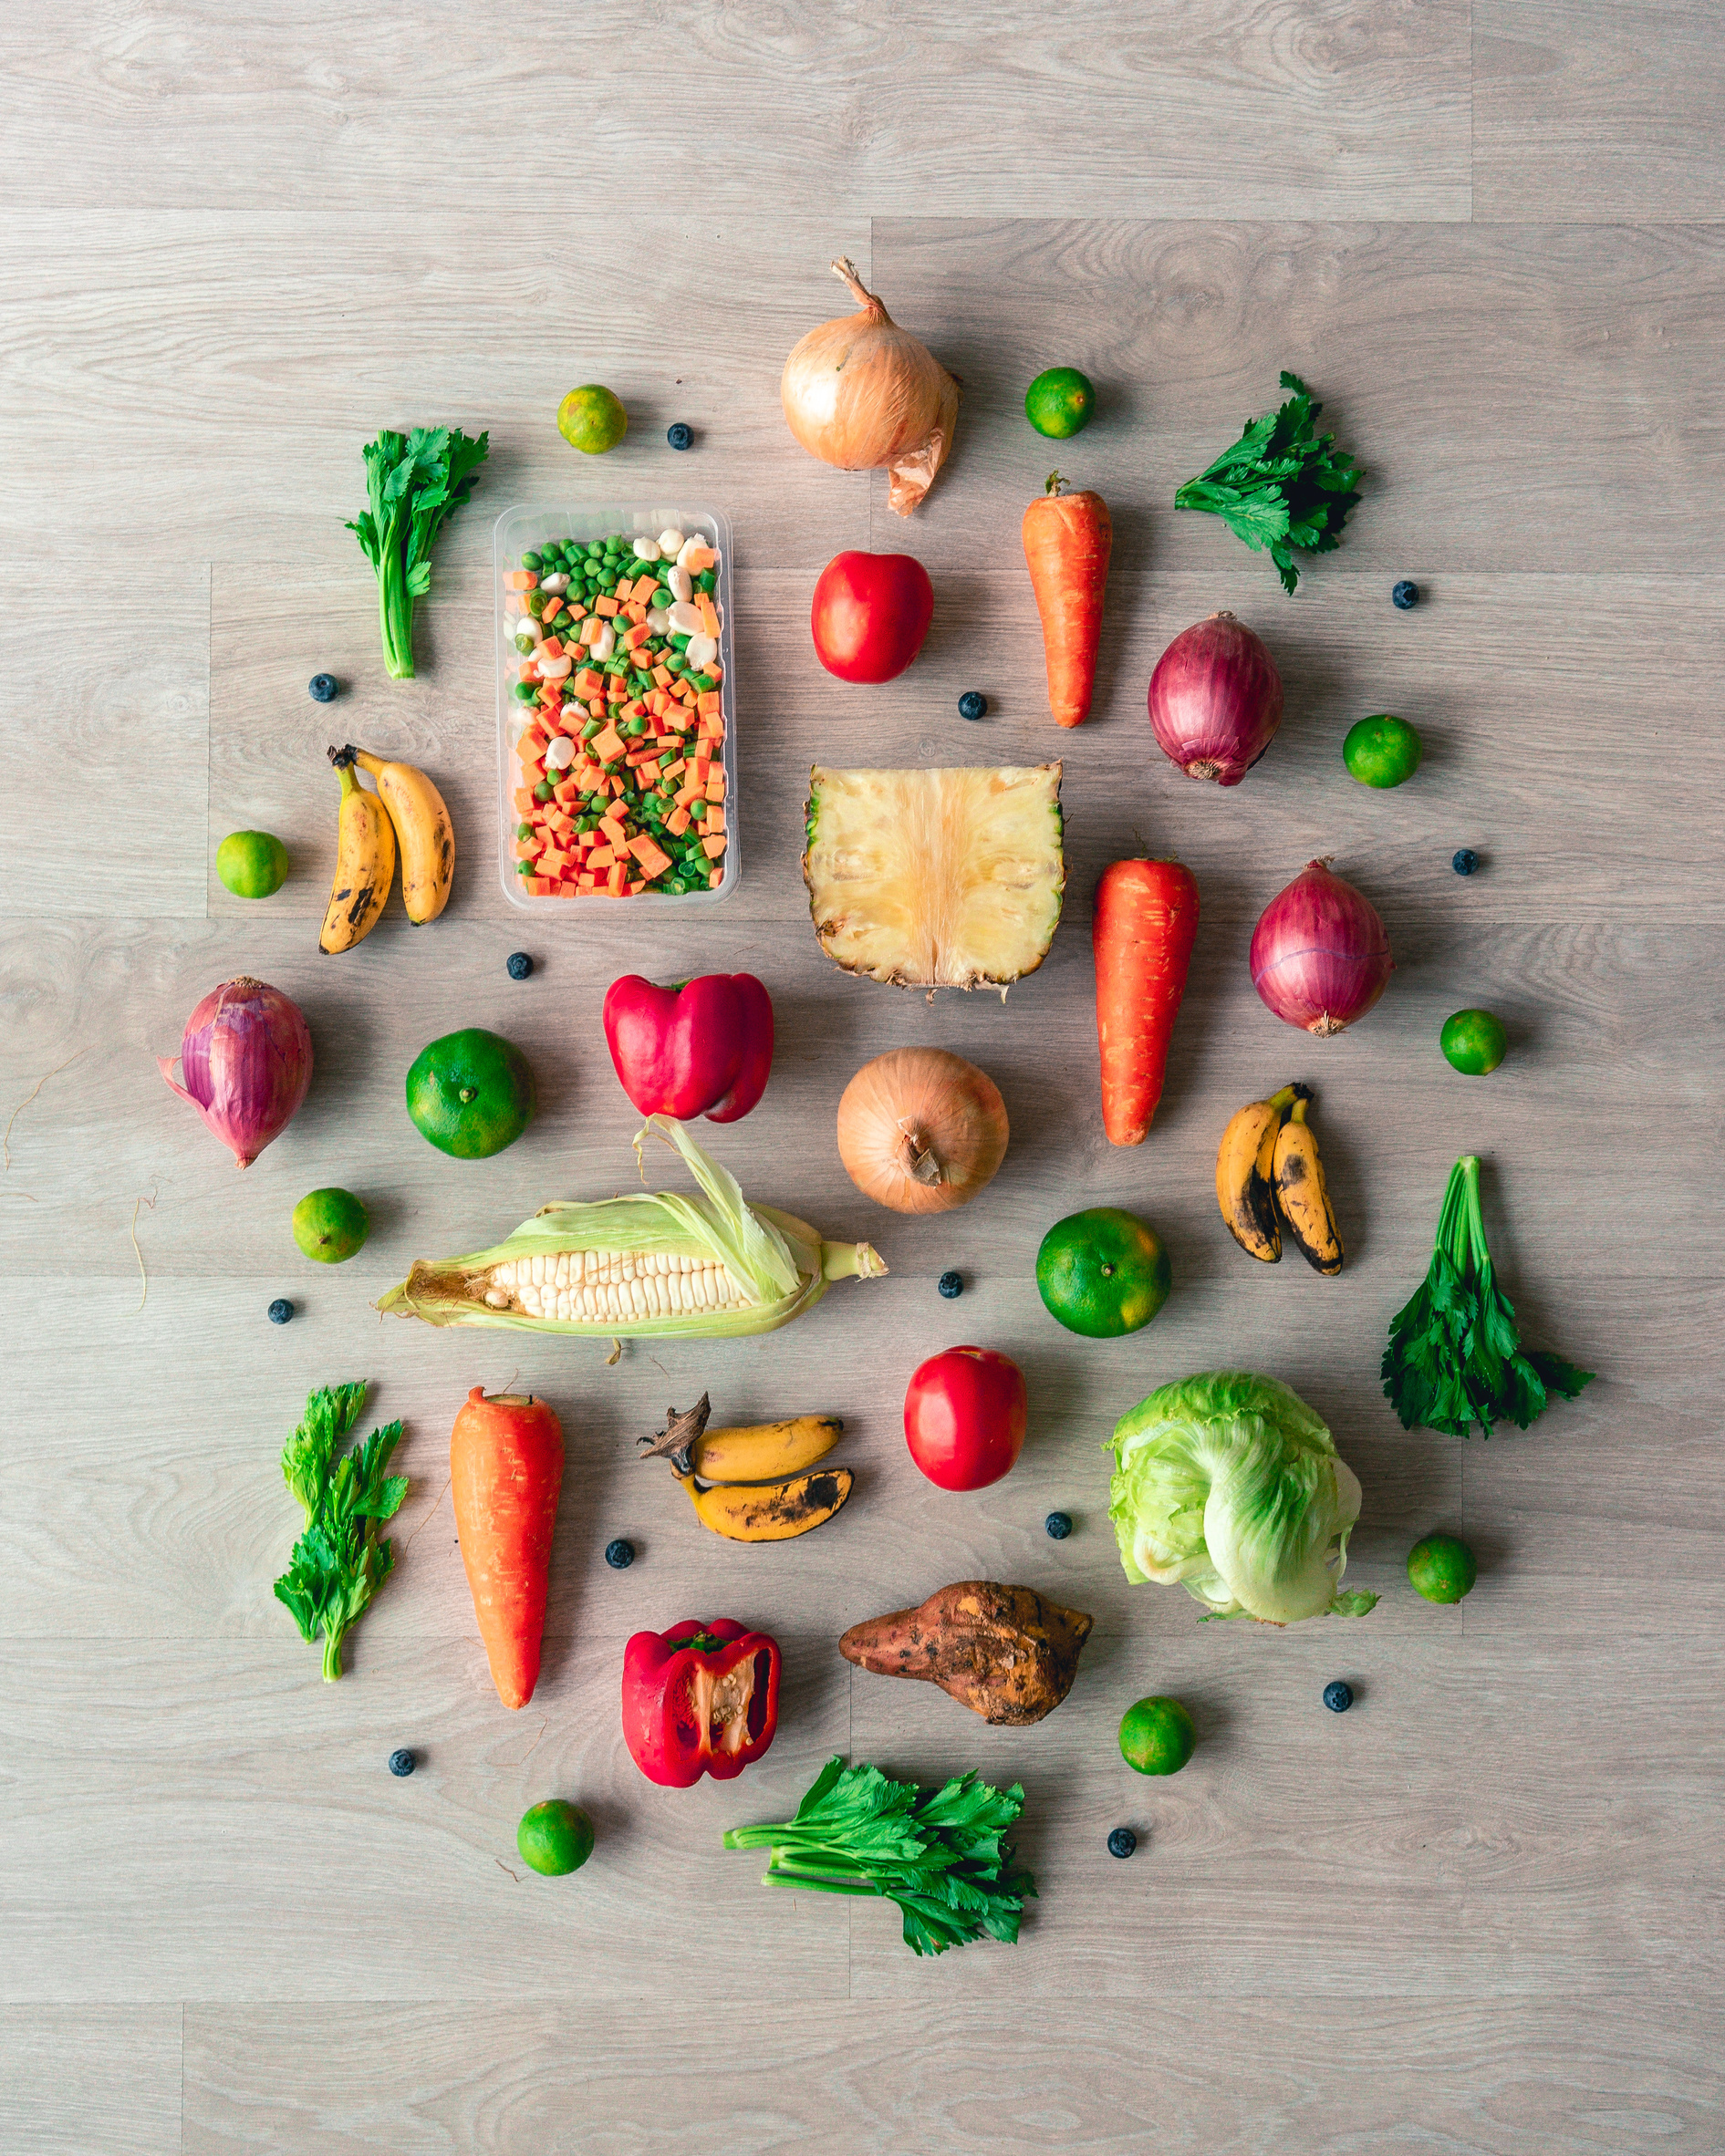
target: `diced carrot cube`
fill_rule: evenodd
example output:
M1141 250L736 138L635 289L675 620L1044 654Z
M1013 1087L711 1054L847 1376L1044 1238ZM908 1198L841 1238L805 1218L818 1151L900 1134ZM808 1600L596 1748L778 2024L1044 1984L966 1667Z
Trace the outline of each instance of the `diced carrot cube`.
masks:
M720 632L720 624L716 610L709 595L702 593L697 595L696 603L706 634L716 638Z
M623 578L617 583L611 595L619 606L623 606L632 597L634 590L634 580L630 578Z
M668 689L673 678L667 667L661 663L655 666L652 670L652 679L661 690Z
M662 765L660 773L661 779L671 779L687 769L687 759L680 757L673 762Z
M520 787L514 791L512 796L513 804L518 816L524 819L531 815L535 805L531 790Z
M605 695L608 703L622 703L628 700L629 692L626 683L620 677L609 677Z
M528 658L519 660L517 669L517 679L523 681L533 681L536 677L536 658Z
M541 659L547 658L556 658L564 654L565 647L560 636L553 635L543 639L537 649L537 657Z
M626 843L626 832L623 824L611 813L608 813L600 821L598 828L605 838L614 846L619 846Z
M638 777L644 785L656 786L661 774L660 766L656 757L649 757L637 766Z
M725 834L718 834L702 839L701 845L702 853L712 860L722 855L725 850L727 842Z
M560 617L564 618L566 626L568 618L562 600L555 596L546 603L540 617L542 626L556 622Z
M691 575L697 575L715 563L716 555L712 548L704 543L700 543L685 549L681 556L681 564Z
M605 762L614 761L625 753L627 744L624 738L616 730L614 726L608 726L591 741L588 752L598 762Z
M725 826L725 810L722 803L712 803L704 821L704 828L710 834L724 831Z
M657 876L670 866L669 856L664 854L650 834L643 833L630 840L628 850L640 865L643 871L649 876Z
M620 609L617 601L611 595L601 595L595 603L595 612L603 618L614 618Z
M592 873L584 871L577 877L577 888L580 894L591 894L597 887L598 879Z
M706 783L705 797L710 803L721 803L725 799L726 783L722 769L715 769L711 773Z
M545 780L546 774L545 765L536 758L524 759L521 769L521 774L527 788L531 789Z
M614 862L608 874L607 887L608 894L613 897L623 896L629 878L627 866L621 862Z
M665 827L674 836L680 836L688 829L691 819L687 809L679 804L666 819Z
M718 713L722 707L722 700L718 690L697 692L697 710L702 716L712 713Z
M529 894L537 897L548 896L552 894L554 886L552 879L540 876L531 876L525 879Z
M583 698L587 698L603 686L604 678L590 667L584 666L574 677L572 686L575 693Z
M519 593L529 591L536 587L538 580L535 573L525 570L516 570L506 573L504 579L505 589L511 592Z

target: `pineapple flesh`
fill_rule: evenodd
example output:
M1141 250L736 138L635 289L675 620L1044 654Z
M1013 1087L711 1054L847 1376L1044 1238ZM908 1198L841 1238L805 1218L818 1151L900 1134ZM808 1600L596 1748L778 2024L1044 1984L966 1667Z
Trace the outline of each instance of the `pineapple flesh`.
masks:
M1060 918L1065 881L1060 800L1061 763L1029 767L910 770L812 770L804 869L816 930L825 951L844 969L896 986L1003 989L1042 964Z

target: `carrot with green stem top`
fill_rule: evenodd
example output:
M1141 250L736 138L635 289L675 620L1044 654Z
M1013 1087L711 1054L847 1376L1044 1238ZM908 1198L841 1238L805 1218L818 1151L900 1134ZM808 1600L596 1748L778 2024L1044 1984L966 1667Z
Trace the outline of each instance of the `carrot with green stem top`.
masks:
M1079 726L1089 712L1098 650L1104 591L1111 549L1111 522L1106 503L1095 492L1065 492L1065 482L1056 472L1049 474L1045 493L1029 505L1023 519L1023 543L1044 633L1050 708L1058 725Z
M455 1419L451 1446L452 1488L460 1547L494 1684L504 1705L516 1710L531 1697L539 1674L543 1630L548 1593L549 1559L564 1466L564 1446L559 1420L547 1403L531 1396L487 1395L476 1385Z
M1137 858L1116 862L1103 871L1094 901L1093 935L1104 1124L1107 1137L1116 1145L1138 1145L1146 1138L1162 1091L1172 1030L1184 990L1199 918L1199 893L1191 872L1176 861Z

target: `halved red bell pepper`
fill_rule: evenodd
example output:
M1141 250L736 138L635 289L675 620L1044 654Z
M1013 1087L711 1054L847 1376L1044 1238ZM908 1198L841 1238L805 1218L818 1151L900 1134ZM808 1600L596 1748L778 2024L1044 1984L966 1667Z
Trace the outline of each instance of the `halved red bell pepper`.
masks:
M634 975L619 978L608 989L602 1011L606 1038L618 1075L630 1101L644 1114L660 1114L685 1120L700 1115L722 1124L741 1119L759 1102L768 1080L774 1044L773 1008L766 989L754 976L702 976L666 989Z
M688 1788L705 1775L732 1779L769 1747L776 1730L781 1653L774 1639L729 1620L688 1620L661 1633L638 1632L627 1643L622 1681L622 1727L630 1754L645 1777L664 1787Z

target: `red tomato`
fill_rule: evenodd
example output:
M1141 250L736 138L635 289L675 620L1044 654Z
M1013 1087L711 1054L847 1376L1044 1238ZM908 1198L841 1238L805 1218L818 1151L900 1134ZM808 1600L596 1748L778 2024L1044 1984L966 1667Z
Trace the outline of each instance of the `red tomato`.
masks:
M830 673L853 683L878 684L894 679L909 666L920 649L933 614L933 591L927 571L914 556L847 551L836 555L821 574L814 591L810 628L819 661Z
M1016 1463L1026 1434L1027 1397L1024 1374L1013 1362L999 1353L966 1344L929 1358L913 1373L905 1397L904 1418L908 1446L921 1473L939 1487L951 1490L978 1490L1003 1477Z

